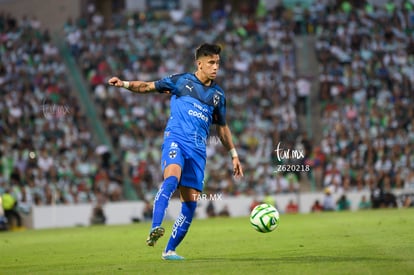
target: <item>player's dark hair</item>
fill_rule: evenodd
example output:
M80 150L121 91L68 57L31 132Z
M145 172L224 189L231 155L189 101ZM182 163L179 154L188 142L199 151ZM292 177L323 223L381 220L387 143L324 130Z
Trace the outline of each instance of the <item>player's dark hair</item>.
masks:
M221 50L221 48L219 45L213 44L204 43L197 48L195 54L195 58L196 60L200 58L200 57L209 56L217 54L220 54Z

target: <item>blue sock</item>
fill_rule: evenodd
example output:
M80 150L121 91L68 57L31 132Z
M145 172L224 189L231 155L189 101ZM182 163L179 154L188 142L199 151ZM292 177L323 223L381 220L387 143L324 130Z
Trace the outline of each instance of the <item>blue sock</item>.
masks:
M157 227L155 226L160 226L164 218L169 202L170 199L172 195L177 188L178 184L178 180L176 176L171 176L167 178L166 178L163 183L155 197L154 201L153 212L152 228Z
M191 224L195 211L197 205L197 201L191 201L189 202L182 202L181 212L174 224L172 229L172 233L166 248L165 251L166 252L170 250L175 251L176 248L184 238Z

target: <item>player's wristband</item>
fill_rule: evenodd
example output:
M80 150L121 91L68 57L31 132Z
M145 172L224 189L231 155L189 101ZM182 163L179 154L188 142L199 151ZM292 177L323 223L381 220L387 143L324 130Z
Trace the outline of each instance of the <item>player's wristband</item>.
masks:
M229 152L232 158L234 158L238 157L238 156L237 152L235 148L231 148L233 149L229 150Z
M124 88L128 89L130 85L130 82L128 81L122 81L123 83L123 88Z

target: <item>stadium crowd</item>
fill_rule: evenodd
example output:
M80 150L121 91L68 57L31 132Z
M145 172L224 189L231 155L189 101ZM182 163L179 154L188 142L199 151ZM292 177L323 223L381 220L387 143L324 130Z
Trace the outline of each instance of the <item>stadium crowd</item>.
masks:
M323 104L322 112L323 136L317 147L320 152L325 168L316 178L319 187L329 188L332 192L367 189L372 191L372 201L381 200L395 188L414 188L414 111L413 107L414 77L414 10L411 1L401 1L400 5L391 1L382 6L365 3L356 8L351 5L343 5L331 10L318 21L316 51L320 65L319 84L320 82L319 98Z
M106 86L109 76L117 75L124 79L155 80L171 74L194 70L191 52L201 42L218 42L223 46L221 71L217 80L227 93L227 121L234 134L245 169L245 178L236 184L229 171L229 158L214 133L207 140L209 160L206 169L205 192L219 192L227 195L252 194L258 196L297 191L303 179L299 173L274 173L278 160L275 150L281 143L285 149L305 151L304 157L288 164L307 164L319 190L327 188L332 192L381 188L379 195L396 187L414 187L414 129L412 99L414 73L413 38L413 10L406 0L393 8L365 5L359 7L333 5L326 1L316 0L306 11L297 6L291 11L279 6L271 11L256 13L252 10L232 11L230 6L219 7L211 13L209 18L203 18L199 10L175 11L165 16L137 13L117 15L108 24L97 12L77 21L68 20L63 29L67 44L90 88L90 93L114 145L117 162L105 163L95 149L99 146L68 78L66 68L50 35L35 18L18 19L0 12L0 98L0 148L1 155L0 194L9 188L19 200L19 206L27 210L33 205L115 201L123 199L122 182L127 179L131 180L139 199L149 199L154 196L161 179L159 164L163 129L167 119L169 97L162 95L137 96L122 89ZM319 98L323 108L321 112L323 130L321 142L309 139L300 127L297 114L304 114L303 99L306 80L297 74L294 37L304 33L317 35L316 51L320 65Z
M0 140L0 195L8 191L16 198L20 210L27 212L32 205L45 205L89 202L120 197L121 187L109 189L111 183L99 183L98 175L102 165L101 158L95 153L96 145L86 117L67 77L67 70L49 32L41 27L41 23L35 18L26 17L19 19L5 13L0 13L0 127L1 131Z

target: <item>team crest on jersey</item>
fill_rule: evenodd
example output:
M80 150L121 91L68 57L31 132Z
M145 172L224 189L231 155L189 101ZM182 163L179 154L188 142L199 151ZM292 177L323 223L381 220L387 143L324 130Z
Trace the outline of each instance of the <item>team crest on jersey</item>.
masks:
M219 102L220 98L221 97L217 94L216 93L213 97L213 102L214 106L217 106Z
M177 143L173 142L170 144L170 148L173 149L178 148L178 147Z
M174 159L177 155L177 151L175 150L170 150L169 155L170 159Z

